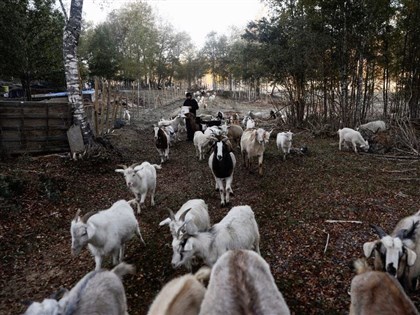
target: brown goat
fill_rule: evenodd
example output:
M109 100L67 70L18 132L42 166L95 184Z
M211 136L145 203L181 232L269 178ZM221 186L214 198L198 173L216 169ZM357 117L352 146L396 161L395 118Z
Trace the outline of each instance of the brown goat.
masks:
M357 274L353 279L351 285L351 296L350 315L366 315L370 314L393 315L397 314L404 315L419 314L417 310L412 302L405 293L398 281L387 273L379 271L373 271L369 268L365 259L359 259L354 263Z
M202 282L208 279L210 275L210 269L206 267L202 267L195 275L189 274L174 279L165 285L155 299L152 304L147 314L150 315L176 315L180 314L185 315L196 315L199 313L201 304L205 294L206 290Z

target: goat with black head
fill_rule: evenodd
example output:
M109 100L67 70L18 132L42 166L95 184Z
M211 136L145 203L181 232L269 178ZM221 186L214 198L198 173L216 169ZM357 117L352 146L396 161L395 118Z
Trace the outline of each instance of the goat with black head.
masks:
M404 218L398 223L393 232L389 235L381 228L372 224L371 226L381 239L364 243L363 248L365 256L368 257L374 256L374 269L378 271L385 271L397 278L405 289L412 290L416 288L417 278L420 274L420 260L418 257L420 254L420 230L418 227L420 220L420 211L414 215Z
M216 183L216 191L218 190L220 192L221 202L222 207L229 204L229 197L233 192L231 185L233 180L233 176L234 170L236 163L236 159L232 151L232 147L230 142L227 137L219 137L217 142L213 145L213 151L209 158L209 166L214 176ZM223 186L223 181L227 182L226 183L226 187Z
M155 144L156 148L159 153L161 161L161 163L163 163L168 160L169 160L169 151L170 137L168 133L161 127L154 126L154 134Z

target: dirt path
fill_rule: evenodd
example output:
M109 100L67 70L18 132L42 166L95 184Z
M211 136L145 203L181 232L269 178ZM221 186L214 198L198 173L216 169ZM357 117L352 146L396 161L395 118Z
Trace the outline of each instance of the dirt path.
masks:
M271 139L264 157L265 168L263 177L258 176L256 162L251 173L245 169L239 155L232 188L235 194L231 199L231 206L247 204L254 210L261 234L261 255L269 263L276 282L293 314L344 314L348 312L350 298L347 292L353 275L351 264L353 260L362 256L362 243L377 238L367 224L376 223L389 232L401 217L419 211L420 193L418 182L398 181L399 174L387 171L408 169L408 162L397 163L348 152L338 152L336 138L320 139L298 131L293 143L296 148L306 143L310 153L306 156L292 156L284 162ZM111 142L120 154L93 161L73 161L57 157L33 158L25 156L0 163L0 314L21 314L25 309L24 300L41 300L62 287L70 288L88 272L94 268L94 260L86 249L77 258L70 255L70 222L79 208L85 213L92 210L105 209L119 199L131 199L132 195L125 185L123 177L114 171L118 164L128 164L145 161L159 164L159 157L153 143L153 135L150 127L161 118L177 111L183 101L157 109L145 109L142 118L110 134ZM192 143L181 141L171 148L170 159L159 172L155 207L151 207L147 198L146 207L138 217L146 246L134 239L127 245L126 262L136 265L137 273L124 279L130 315L146 314L150 304L163 285L175 277L186 273L184 269L173 270L170 263L172 254L169 229L159 227L158 223L167 217L167 207L176 211L187 199L202 198L208 205L212 223L219 222L231 207L220 208L219 194L214 191L214 183L206 161L198 162ZM261 104L235 104L228 102L208 108L208 112L228 111L271 110ZM363 221L363 224L347 223L326 223L327 219ZM409 294L418 308L420 304L419 293ZM269 127L273 127L273 121L263 121ZM111 268L108 260L103 267Z

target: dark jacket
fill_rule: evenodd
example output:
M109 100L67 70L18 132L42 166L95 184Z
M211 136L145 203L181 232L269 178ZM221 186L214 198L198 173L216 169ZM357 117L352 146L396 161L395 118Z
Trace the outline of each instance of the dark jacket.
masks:
M184 102L183 106L187 106L190 107L190 111L189 112L194 114L195 117L196 115L196 110L199 109L199 106L196 100L194 99L186 99Z

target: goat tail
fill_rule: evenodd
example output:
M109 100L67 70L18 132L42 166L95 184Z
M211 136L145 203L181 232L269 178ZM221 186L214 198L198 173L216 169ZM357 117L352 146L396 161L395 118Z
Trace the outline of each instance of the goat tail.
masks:
M202 283L210 278L211 270L210 268L206 267L201 267L194 275L194 276L198 281Z
M161 165L153 164L152 165L153 167L158 170L162 169Z
M129 264L122 262L112 269L112 272L116 274L120 279L126 274L134 274L136 270L135 266L131 264Z
M366 259L364 258L360 258L362 259L357 259L354 263L354 267L357 274L361 274L371 270L371 269L368 264Z

